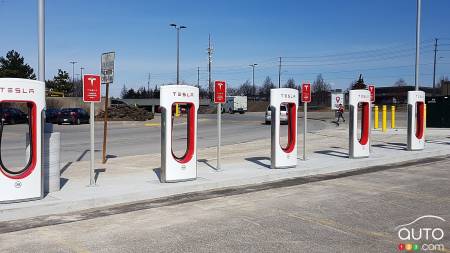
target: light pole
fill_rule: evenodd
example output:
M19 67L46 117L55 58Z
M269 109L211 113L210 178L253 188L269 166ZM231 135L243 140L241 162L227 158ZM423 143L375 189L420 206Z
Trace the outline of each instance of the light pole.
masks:
M80 72L81 80L83 77L83 73L84 67L80 67Z
M74 70L75 68L74 67L77 62L75 61L70 61L69 64L70 62L73 66L72 67L73 70L72 75L72 84L74 84L74 77L75 75Z
M252 91L254 97L256 92L255 85L255 66L259 65L255 63L253 64L248 65L251 67L252 67L252 81L253 87Z
M41 81L45 82L45 0L39 0L38 3L38 77L39 81Z
M179 42L180 30L188 27L184 26L180 26L176 24L170 24L170 26L174 27L177 31L177 85L180 84L179 81Z
M416 26L416 50L415 69L415 89L416 91L419 90L419 72L420 44L420 31L421 11L421 0L417 0L417 7Z

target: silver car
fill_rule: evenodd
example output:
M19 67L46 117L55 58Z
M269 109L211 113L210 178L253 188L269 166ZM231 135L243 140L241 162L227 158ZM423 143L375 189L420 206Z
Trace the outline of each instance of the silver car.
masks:
M288 122L287 108L285 105L281 105L280 108L280 124L287 124ZM267 124L271 124L271 113L270 106L268 106L268 107L265 114L265 123Z

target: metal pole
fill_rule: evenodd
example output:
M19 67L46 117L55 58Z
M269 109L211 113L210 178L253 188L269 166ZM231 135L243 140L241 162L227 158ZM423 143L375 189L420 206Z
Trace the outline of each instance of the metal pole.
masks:
M220 157L221 139L221 103L218 103L217 106L217 120L218 138L217 155L217 170L221 170Z
M72 73L72 86L74 83L74 75L75 77L74 69L74 65L78 62L74 61L70 61L69 64L70 62L73 66Z
M433 89L432 93L434 97L435 93L435 83L436 79L435 81L436 69L436 65L437 49L437 43L438 39L436 37L435 39L434 52L434 56L433 73Z
M213 100L212 91L211 73L211 55L212 51L211 46L211 37L209 33L208 44L208 70L209 74L208 81L208 87L210 99Z
M252 68L252 79L253 87L252 92L253 94L251 95L255 96L255 87L254 76L255 70L255 66L253 63Z
M200 88L200 83L199 85L200 79L200 67L198 67L197 70L197 87Z
M104 127L103 146L102 163L105 164L107 160L106 159L106 147L107 139L106 141L107 135L107 129L108 111L108 107L109 89L109 83L106 83L106 93L104 111Z
M282 57L279 57L279 64L278 79L278 85L280 89L281 87L281 61Z
M417 0L417 7L416 26L416 50L415 69L415 89L416 91L419 90L419 75L420 47L420 31L421 11L421 0Z
M45 82L45 0L38 0L38 77L39 81L41 81Z
M95 159L95 140L94 135L95 125L95 107L93 102L91 102L90 105L90 186L94 186L96 183L94 179Z
M307 125L307 102L304 102L304 119L303 136L303 161L306 161L306 141Z
M179 27L175 28L177 29L177 85L179 85L179 37L180 29Z

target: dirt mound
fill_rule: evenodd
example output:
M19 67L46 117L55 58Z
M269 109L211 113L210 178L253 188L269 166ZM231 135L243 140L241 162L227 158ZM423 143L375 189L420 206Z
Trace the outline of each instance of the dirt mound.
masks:
M108 108L108 120L113 121L143 121L150 120L154 118L154 114L153 113L141 108L137 107L133 107L126 105L116 105ZM98 120L103 120L104 116L104 110L101 110L96 116L97 121Z

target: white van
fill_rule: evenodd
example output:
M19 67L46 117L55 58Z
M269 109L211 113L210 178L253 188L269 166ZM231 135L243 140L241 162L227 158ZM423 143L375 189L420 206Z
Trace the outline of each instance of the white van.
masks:
M223 112L233 113L237 112L241 114L245 113L247 110L247 97L245 96L228 96L222 110L223 110Z

